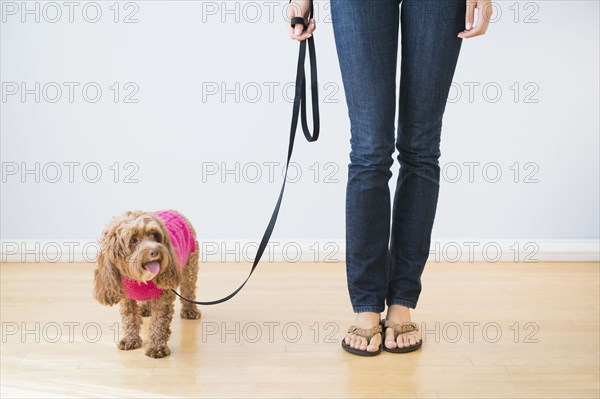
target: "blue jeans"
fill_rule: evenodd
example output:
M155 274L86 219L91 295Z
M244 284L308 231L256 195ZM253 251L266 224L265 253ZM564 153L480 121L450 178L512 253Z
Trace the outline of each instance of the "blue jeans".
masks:
M331 0L331 12L336 47L342 76L351 128L351 146L346 193L346 265L349 294L354 312L383 312L386 303L415 308L421 291L421 276L429 254L432 230L437 206L440 181L440 138L443 116L462 41L457 34L464 29L466 0ZM401 64L399 98L398 133L395 139L396 81L398 38L401 29ZM393 205L390 200L389 183L395 148L399 151L398 159L400 167Z

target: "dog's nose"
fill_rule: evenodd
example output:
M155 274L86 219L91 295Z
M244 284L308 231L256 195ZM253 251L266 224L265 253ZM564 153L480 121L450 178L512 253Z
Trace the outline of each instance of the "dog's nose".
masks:
M154 257L157 256L158 256L159 252L157 249L154 249L150 250L150 256Z

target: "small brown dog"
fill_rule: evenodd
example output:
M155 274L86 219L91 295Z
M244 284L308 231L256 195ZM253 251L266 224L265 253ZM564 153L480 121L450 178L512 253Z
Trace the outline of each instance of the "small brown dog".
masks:
M127 350L139 348L143 345L140 333L142 317L151 315L148 347L145 354L156 359L170 355L170 350L167 343L171 333L170 325L174 312L175 295L171 290L181 286L181 295L194 301L198 268L199 248L194 228L186 218L177 212L172 210L155 212L129 211L118 217L113 218L103 232L100 242L100 250L94 275L94 297L102 304L111 306L119 303L125 337L118 344L118 349ZM201 313L195 304L182 300L181 317L185 319L200 319Z

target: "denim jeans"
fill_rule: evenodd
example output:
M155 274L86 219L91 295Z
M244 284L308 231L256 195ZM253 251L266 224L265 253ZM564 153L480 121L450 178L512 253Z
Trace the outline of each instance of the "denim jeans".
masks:
M415 308L421 292L421 278L429 253L440 183L440 138L443 116L462 41L457 34L464 29L465 0L331 0L331 12L336 48L340 66L350 122L351 132L346 199L346 268L349 293L354 312L383 312L386 302ZM401 61L397 136L395 138L396 80L399 28L401 32ZM396 148L400 166L393 206L390 200L389 182Z

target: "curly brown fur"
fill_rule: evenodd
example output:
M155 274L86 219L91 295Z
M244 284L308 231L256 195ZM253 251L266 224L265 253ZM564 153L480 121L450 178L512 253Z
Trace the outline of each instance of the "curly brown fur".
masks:
M150 301L151 319L149 333L149 340L148 347L145 353L148 356L155 358L160 358L170 355L170 350L166 344L171 334L170 325L174 312L174 308L175 294L171 291L164 291L161 296L154 300Z
M150 316L151 312L150 309L150 305L148 301L144 302L141 302L140 305L140 313L142 317L146 317Z
M186 298L195 299L196 295L196 283L199 265L198 263L199 259L199 252L195 250L190 256L182 274L181 285L181 295ZM201 316L201 312L196 305L182 299L180 299L181 303L181 307L180 316L184 319L199 319ZM198 248L198 242L196 242L196 248Z
M193 300L196 298L196 284L199 265L199 243L196 238L197 236L196 232L191 222L183 215L182 216L190 228L195 241L195 246L196 250L192 253L190 255L182 274L180 283L181 293L182 296ZM182 307L179 315L184 319L199 319L201 316L201 312L196 305L182 299L180 299Z
M168 233L162 221L152 213L139 211L129 211L118 217L114 217L104 230L100 242L100 251L94 275L94 286L93 295L100 303L111 306L120 302L120 311L125 334L118 344L118 349L127 350L139 348L142 344L140 333L142 317L151 315L148 347L145 353L150 357L161 358L170 354L167 342L171 334L170 325L174 311L175 295L170 291L181 286L181 293L185 298L195 299L195 292L198 268L199 246L196 240L196 249L189 257L183 272L181 272L171 245ZM164 291L158 298L145 302L138 303L124 295L122 282L123 278L143 282L151 280ZM202 315L195 304L182 300L181 317L187 319L198 319ZM153 275L142 266L151 261L158 261L160 265L159 274ZM184 217L189 226L195 240L197 235L190 222Z
M120 312L122 320L124 332L124 337L118 342L118 348L122 350L130 350L140 348L142 345L142 340L140 336L140 332L142 321L141 315L138 309L138 305L136 301L131 299L123 299L120 303Z

